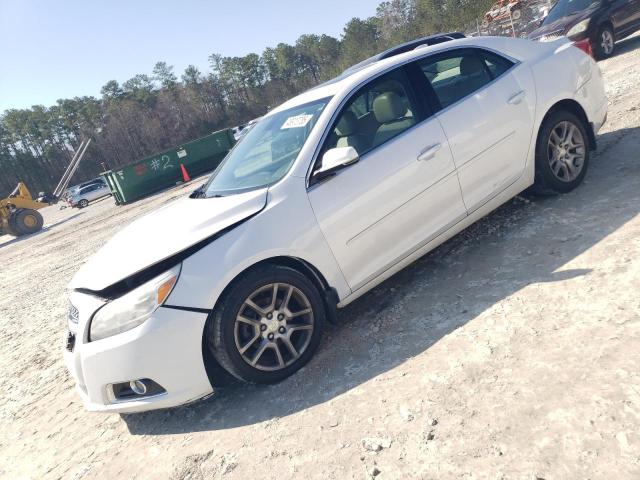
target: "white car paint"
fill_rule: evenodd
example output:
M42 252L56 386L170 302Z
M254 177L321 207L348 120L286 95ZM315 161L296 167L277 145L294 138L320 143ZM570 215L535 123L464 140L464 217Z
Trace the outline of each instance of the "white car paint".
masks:
M213 390L204 369L202 339L208 312L215 306L225 288L246 269L263 260L282 256L300 259L312 266L336 292L341 308L531 185L534 180L535 138L546 113L557 101L570 99L579 103L596 132L605 120L607 107L601 73L594 61L563 39L543 44L524 40L486 37L456 40L399 55L373 64L344 78L301 94L267 115L323 98L331 97L288 173L270 188L221 198L185 199L144 217L122 230L78 272L71 284L71 302L80 312L78 323L69 322L69 330L76 334L74 351L65 350L65 358L88 410L130 412L177 405L208 394ZM327 181L308 187L311 165L337 110L360 85L393 67L440 52L463 47L482 47L513 59L517 64L502 77L367 154L365 159L342 170ZM181 273L166 303L141 325L118 335L92 342L88 335L92 315L107 301L94 294L204 240L237 223L233 228L183 259ZM142 400L114 403L108 385L140 378L152 378L165 388L167 393Z
M197 203L190 199L183 199L167 205L142 217L112 237L108 243L85 263L74 277L70 285L72 289L81 288L99 291L114 283L191 246L242 220L264 208L267 197L267 189L221 198L200 199ZM97 270L105 270L102 275L94 275ZM132 241L133 237L142 241Z

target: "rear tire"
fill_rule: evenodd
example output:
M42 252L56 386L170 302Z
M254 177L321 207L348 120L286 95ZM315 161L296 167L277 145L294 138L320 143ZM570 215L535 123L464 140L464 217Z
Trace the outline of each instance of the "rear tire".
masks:
M13 229L20 235L25 235L35 233L41 230L43 226L43 218L40 213L32 209L17 209L12 216L13 217L12 225Z
M319 345L326 314L321 296L313 282L296 270L284 266L266 265L248 273L232 284L207 321L205 342L220 365L237 378L246 382L262 384L270 384L279 382L296 372L310 360Z
M88 200L84 199L81 199L78 203L78 208L83 208L87 207L89 203Z
M577 116L568 111L560 110L549 115L541 125L536 145L535 172L535 181L532 191L537 194L548 195L567 193L576 188L583 180L587 172L590 155L589 139L583 123Z

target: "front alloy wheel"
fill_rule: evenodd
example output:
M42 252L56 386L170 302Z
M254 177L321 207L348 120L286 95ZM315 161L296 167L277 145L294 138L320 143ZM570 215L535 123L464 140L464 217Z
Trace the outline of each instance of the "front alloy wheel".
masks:
M307 363L319 344L325 317L324 304L315 284L300 272L291 268L277 265L265 265L243 276L231 285L208 319L206 331L206 341L214 357L223 368L241 380L254 383L275 383L294 373Z
M236 318L234 329L235 345L244 361L255 368L265 371L274 371L282 369L294 363L306 350L310 342L314 327L314 317L310 302L303 292L294 286L286 283L273 283L260 288L251 294L244 302Z

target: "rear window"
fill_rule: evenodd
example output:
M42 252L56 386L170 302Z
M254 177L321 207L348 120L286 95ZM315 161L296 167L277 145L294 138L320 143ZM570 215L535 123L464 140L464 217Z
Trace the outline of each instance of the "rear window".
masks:
M486 51L481 51L480 53L484 60L493 78L497 78L511 68L515 63L499 55Z

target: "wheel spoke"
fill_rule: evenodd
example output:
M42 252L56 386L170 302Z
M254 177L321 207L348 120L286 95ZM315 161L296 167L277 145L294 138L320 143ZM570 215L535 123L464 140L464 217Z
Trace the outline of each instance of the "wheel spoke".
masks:
M288 306L292 295L294 290L294 287L290 285L287 292L286 296L282 304L281 309L285 309L288 310Z
M575 125L571 124L568 131L567 138L567 143L570 147L575 144L574 140L577 129Z
M245 306L246 305L252 309L257 313L262 316L265 316L267 313L267 311L261 307L254 303L252 299L248 298L245 302Z
M283 337L281 338L283 342L287 347L293 356L296 358L300 355L292 343L289 337Z
M293 318L307 314L308 314L312 312L311 308L307 308L300 311L293 313L289 312L289 318Z
M572 162L572 161L569 160L565 162L566 170L567 168L568 179L572 179L576 177L575 167Z
M260 324L261 323L256 320L250 319L240 315L237 316L237 321L243 323L250 325L258 329L260 328Z
M260 336L260 335L259 331L257 331L252 339L249 340L244 346L239 349L239 353L242 355L251 347Z
M274 343L273 342L272 347L275 351L279 366L284 368L285 364L285 363L281 352L279 346L276 344L278 343Z
M268 347L269 349L270 342L263 340L258 349L256 353L251 361L251 365L255 366L260 358L266 350Z
M313 330L313 326L311 325L295 325L289 327L289 331L292 333L296 331L309 330Z
M562 143L564 143L567 139L567 133L568 129L567 122L563 122L559 125L561 126L561 130L562 132L560 136Z
M279 289L279 284L275 283L273 286L272 298L271 303L268 310L272 311L275 309L276 305L278 289Z
M562 140L558 134L557 133L555 128L551 132L549 142L553 147L558 147Z

